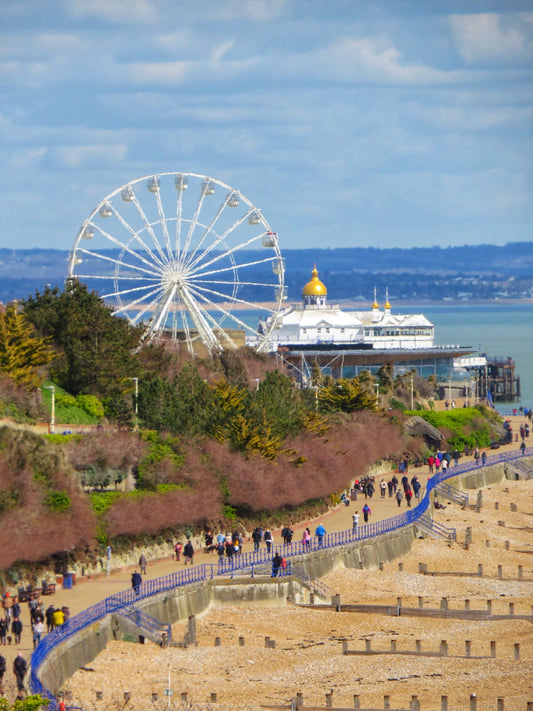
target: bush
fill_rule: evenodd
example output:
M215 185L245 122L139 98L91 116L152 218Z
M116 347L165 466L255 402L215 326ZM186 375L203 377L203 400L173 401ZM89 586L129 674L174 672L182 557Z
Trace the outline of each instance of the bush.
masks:
M466 447L487 447L493 439L499 437L498 428L500 424L499 418L494 419L494 414L484 408L460 408L444 411L423 411L418 413L425 420L445 434L449 446L461 451Z
M64 513L69 509L71 504L71 500L65 491L54 491L47 495L45 502L49 509L55 512L60 513Z
M102 419L104 416L104 409L103 405L98 398L92 395L79 394L74 401L88 414L95 418Z

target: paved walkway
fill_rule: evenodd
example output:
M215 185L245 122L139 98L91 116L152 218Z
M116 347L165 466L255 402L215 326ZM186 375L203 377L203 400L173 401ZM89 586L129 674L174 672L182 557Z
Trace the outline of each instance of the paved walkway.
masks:
M131 573L133 569L113 572L108 576L94 578L74 585L72 589L58 591L55 595L43 597L43 603L47 606L51 603L58 607L65 605L69 607L72 616L116 592L131 586ZM328 533L345 530L352 527L352 514L357 508L361 517L359 523L363 524L362 509L365 502L364 495L359 494L357 502L350 502L349 507L342 504L316 519L292 526L295 533L294 540L300 540L305 527L309 526L312 536L319 521L323 523ZM399 508L395 499L387 497L381 498L379 491L379 483L382 477L386 482L392 475L391 471L380 476L376 476L376 492L368 503L372 512L370 522L378 521L395 516L406 509L405 499ZM12 679L12 661L19 650L26 657L30 656L32 649L29 612L28 606L25 602L22 606L22 619L24 627L20 646L4 646L0 651L6 658L8 671L5 678L9 683ZM148 562L147 573L143 580L153 579L182 569L184 565L183 561L178 563L169 555L166 559ZM194 565L218 561L215 553L207 554L201 550L194 555ZM409 479L416 473L423 486L429 474L427 465L425 465L418 468L410 468L408 473ZM517 451L521 442L513 442L487 454L508 451ZM511 417L514 432L519 431L519 424L525 421L524 417ZM250 538L243 546L244 552L253 550L253 544ZM274 543L279 543L281 539L280 530L274 531ZM533 435L527 443L533 443ZM397 474L398 479L402 478Z

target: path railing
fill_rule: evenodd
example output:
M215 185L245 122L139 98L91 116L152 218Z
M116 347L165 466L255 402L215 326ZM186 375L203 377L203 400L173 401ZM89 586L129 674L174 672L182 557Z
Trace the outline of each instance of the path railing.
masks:
M463 507L467 506L469 501L469 497L467 493L462 491L459 489L443 482L440 482L435 488L435 492L456 503Z
M436 474L428 480L424 495L416 507L411 508L392 518L363 525L357 528L324 535L322 541L315 537L307 544L300 542L273 546L269 553L265 550L243 553L228 559L221 559L218 564L205 564L183 569L174 573L142 583L137 593L132 587L119 592L86 609L46 635L33 653L31 659L30 686L32 693L40 693L51 701L49 711L57 711L57 701L50 691L44 687L38 675L39 669L49 652L75 634L97 621L112 613L117 612L142 600L167 591L220 576L234 576L238 570L271 563L274 554L278 553L287 559L298 555L314 553L368 539L398 530L415 522L429 510L431 491L442 482L463 473L477 470L484 467L533 455L533 446L524 451L504 452L487 456L485 464L469 461L460 463Z
M417 524L423 528L437 536L445 539L450 542L456 542L456 529L447 527L433 519L429 515L425 514L417 519Z

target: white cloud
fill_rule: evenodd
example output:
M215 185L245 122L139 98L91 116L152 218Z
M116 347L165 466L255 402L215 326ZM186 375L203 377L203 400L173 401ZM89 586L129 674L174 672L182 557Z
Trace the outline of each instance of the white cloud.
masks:
M247 18L256 22L267 22L278 18L287 11L293 3L289 0L227 0L224 2L216 3L217 7L214 11L221 17L230 18Z
M449 22L458 51L467 64L474 64L491 60L518 60L526 55L531 56L532 46L530 34L531 16L525 15L504 21L500 15L493 13L461 15L450 15Z
M232 39L216 46L212 51L211 56L212 62L219 63L230 50L234 47L235 43Z
M128 151L125 145L92 144L84 146L61 146L51 149L50 155L56 167L72 169L102 167L112 165L123 160L126 156Z
M131 79L144 83L167 84L173 84L181 82L186 78L190 64L189 62L179 61L173 62L132 63L127 66L127 71Z
M76 18L87 18L104 20L118 24L123 24L145 22L151 22L155 20L157 15L156 8L156 3L151 0L65 0L64 7L66 12Z
M323 52L323 66L333 78L339 78L355 82L404 85L411 85L447 83L460 77L458 73L439 70L419 65L410 65L404 61L402 53L395 47L387 43L371 38L366 39L346 39L338 41Z

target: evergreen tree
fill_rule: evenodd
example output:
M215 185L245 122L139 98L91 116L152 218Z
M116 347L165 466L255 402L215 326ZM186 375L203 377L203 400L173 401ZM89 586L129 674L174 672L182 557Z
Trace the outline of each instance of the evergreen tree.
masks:
M132 327L125 319L114 315L112 311L95 292L89 292L86 286L75 280L70 280L62 293L56 288L51 289L47 286L42 295L37 291L34 297L29 297L24 303L25 314L43 336L50 336L61 350L61 354L53 364L51 375L58 384L72 394L93 394L104 400L117 398L117 391L124 393L131 389L131 377L138 375L139 365L133 353L141 334L141 329Z
M376 399L375 394L360 383L357 377L352 379L340 379L336 380L330 379L319 391L318 395L322 408L334 411L340 411L348 413L353 411L367 409L371 410L375 409Z
M39 367L47 364L54 358L54 353L50 345L51 339L37 337L35 330L28 318L18 309L16 304L9 304L5 309L0 311L0 371L9 377L19 386L23 386L29 390L35 389L42 383L43 378L38 371Z

